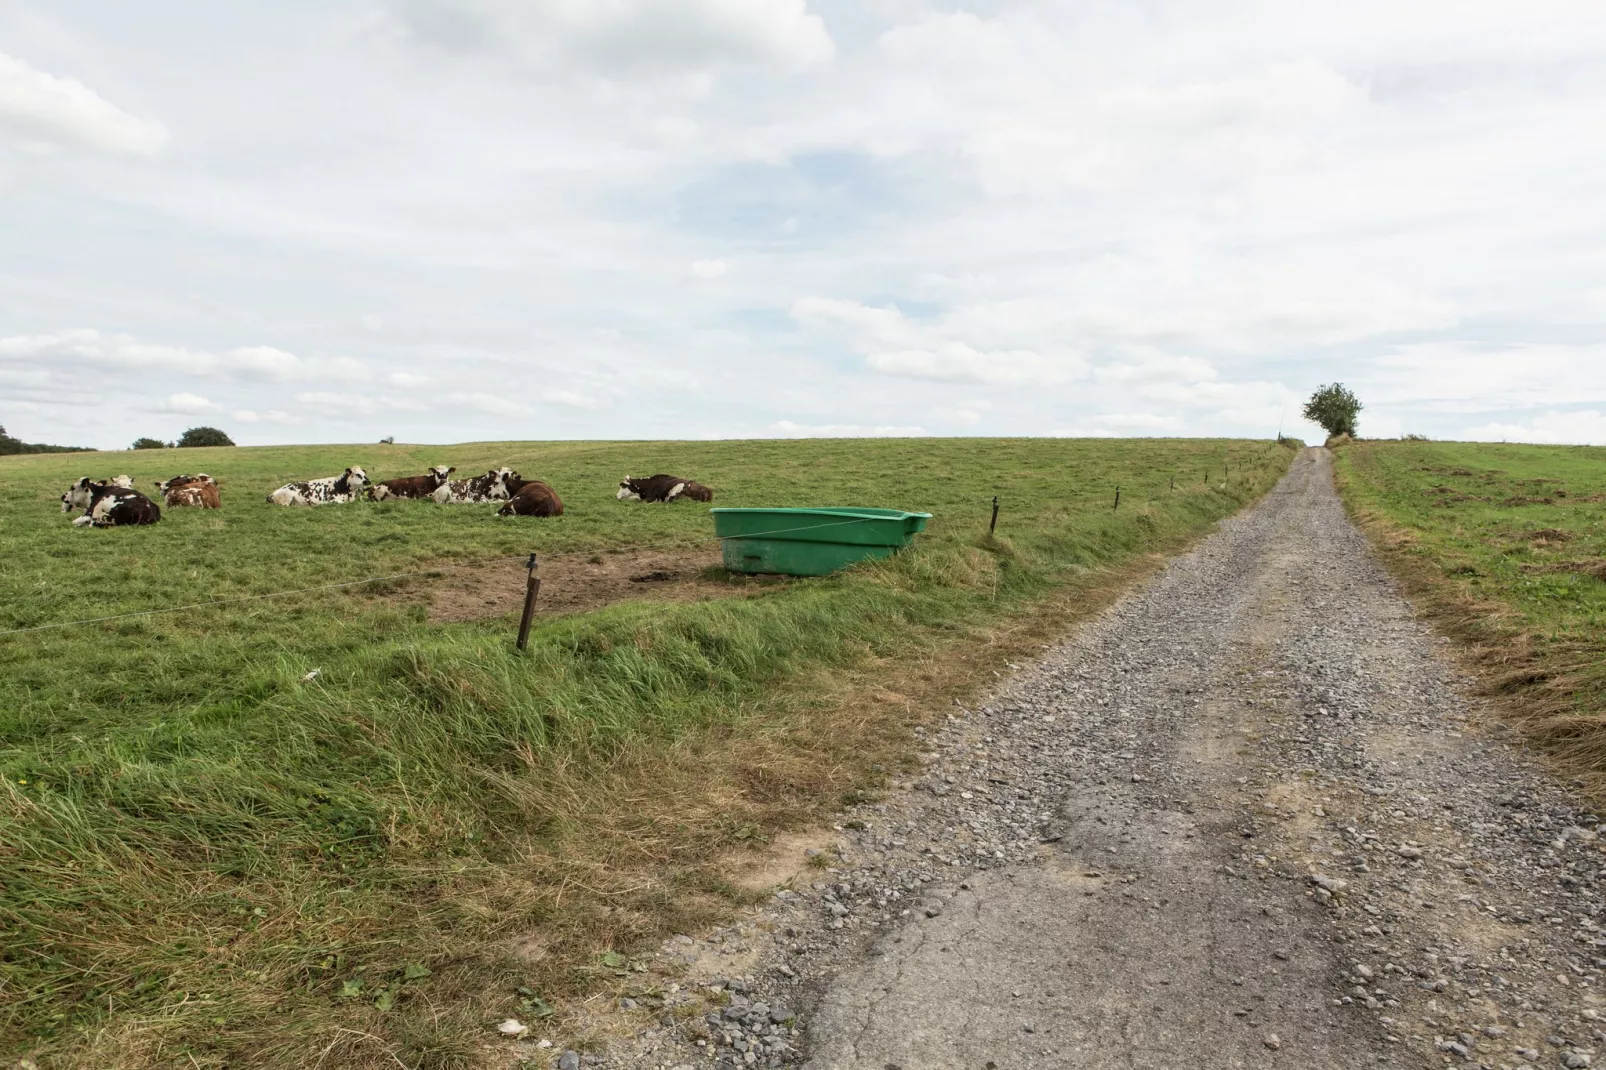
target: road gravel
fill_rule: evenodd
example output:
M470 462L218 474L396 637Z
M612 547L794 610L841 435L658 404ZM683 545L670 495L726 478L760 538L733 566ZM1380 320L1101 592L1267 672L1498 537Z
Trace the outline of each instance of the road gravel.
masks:
M654 966L664 985L629 1001L630 1034L586 1062L617 1067L805 1067L809 1070L1133 1068L1585 1067L1606 1049L1599 818L1473 696L1441 640L1416 618L1348 519L1333 488L1330 454L1305 450L1276 490L1072 637L1008 679L982 704L924 730L923 771L879 801L845 813L826 863L726 930L668 941Z

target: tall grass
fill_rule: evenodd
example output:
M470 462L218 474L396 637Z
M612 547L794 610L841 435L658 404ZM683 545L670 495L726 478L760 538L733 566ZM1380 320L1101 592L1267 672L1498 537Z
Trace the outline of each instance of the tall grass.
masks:
M1266 444L1210 441L929 442L503 445L188 451L225 484L222 514L174 511L155 529L69 530L52 500L85 460L29 457L0 462L0 628L266 591L525 550L586 550L630 543L688 544L709 534L704 510L613 502L616 477L663 468L713 483L723 504L876 504L928 509L938 515L915 549L889 560L759 597L687 604L635 603L538 623L525 655L513 650L506 621L431 627L409 608L337 591L0 638L0 1023L8 1050L64 1065L306 1066L327 1050L343 1065L466 1066L519 983L555 1000L595 985L586 956L708 918L730 901L712 861L720 852L811 816L898 746L909 712L876 704L869 683L952 672L1012 618L1194 536L1263 492L1285 471L1290 452ZM401 503L291 512L261 502L272 484L361 462L380 478L444 460L464 470L505 460L556 485L571 506L562 521L498 521L488 510ZM997 538L985 536L988 496L1005 498ZM154 463L142 455L96 456L119 471Z

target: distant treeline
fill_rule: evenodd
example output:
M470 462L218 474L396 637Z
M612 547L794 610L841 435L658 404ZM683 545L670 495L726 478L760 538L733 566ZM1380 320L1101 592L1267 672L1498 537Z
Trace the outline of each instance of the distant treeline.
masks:
M8 435L3 426L0 426L0 455L70 452L81 452L92 451L89 447L62 446L23 442Z

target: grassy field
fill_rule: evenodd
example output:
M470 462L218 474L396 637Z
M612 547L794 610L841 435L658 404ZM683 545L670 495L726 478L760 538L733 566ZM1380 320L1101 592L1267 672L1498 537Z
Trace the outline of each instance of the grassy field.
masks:
M1096 606L1156 553L1173 551L1271 487L1294 453L1270 443L1197 440L838 440L802 442L542 443L183 450L0 458L0 631L522 555L707 544L712 528L705 508L617 503L612 494L621 476L670 470L716 487L719 505L882 505L933 512L930 530L899 558L754 597L683 604L635 602L539 622L526 654L513 650L509 620L433 626L418 605L386 595L419 579L0 636L0 1051L51 1066L479 1066L497 1018L533 1014L598 986L597 953L631 950L729 910L741 895L724 882L717 860L877 784L876 763L897 757L922 696L979 688L993 662ZM377 480L445 462L466 474L502 463L554 484L569 506L561 519L498 519L494 507L402 502L290 510L264 503L272 487L360 464ZM200 469L222 481L223 511L170 510L154 528L73 529L55 500L74 477L132 474L137 484ZM1003 500L997 539L987 537L988 497Z
M1530 733L1552 746L1566 768L1606 789L1600 774L1606 767L1606 531L1606 448L1425 442L1359 442L1340 450L1338 468L1345 497L1396 573L1444 628L1473 644L1473 661Z

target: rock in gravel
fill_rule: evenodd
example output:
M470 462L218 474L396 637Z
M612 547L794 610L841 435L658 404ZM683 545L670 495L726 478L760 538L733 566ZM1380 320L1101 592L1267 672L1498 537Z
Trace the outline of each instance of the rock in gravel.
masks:
M556 1065L558 1070L579 1070L580 1066L580 1057L578 1052L574 1050L566 1050L560 1056Z
M1273 1033L1265 1036L1262 1041L1263 1045L1269 1050L1276 1051L1282 1047L1282 1042L1280 1038L1277 1034Z

